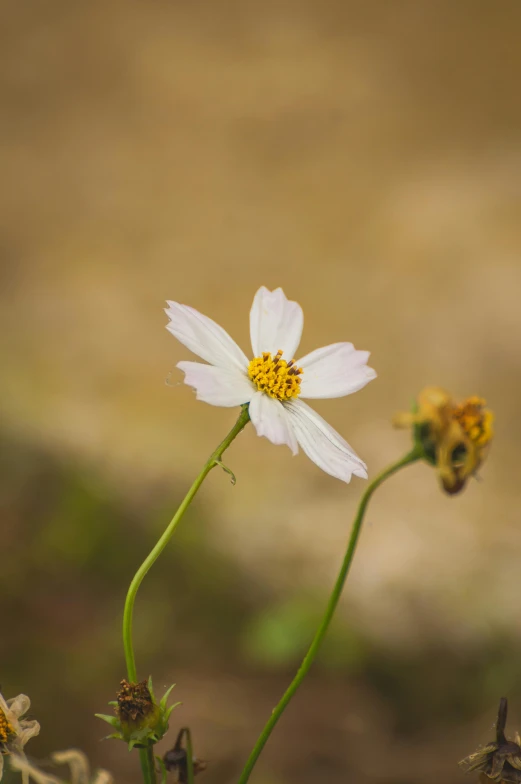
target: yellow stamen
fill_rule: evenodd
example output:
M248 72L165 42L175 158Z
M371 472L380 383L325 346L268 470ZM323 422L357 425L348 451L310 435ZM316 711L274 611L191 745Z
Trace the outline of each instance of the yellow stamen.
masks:
M485 410L486 400L475 396L469 398L455 408L452 416L458 421L470 440L478 446L484 446L492 439L493 435L492 422L493 424L493 414L489 411Z
M258 389L273 398L282 401L297 397L300 393L301 376L303 372L302 368L297 367L294 358L288 362L282 358L283 351L279 350L273 359L270 352L264 352L261 357L257 357L251 360L248 367L248 376L256 385Z
M0 709L0 748L8 742L10 738L16 735L16 731L8 720L1 708Z

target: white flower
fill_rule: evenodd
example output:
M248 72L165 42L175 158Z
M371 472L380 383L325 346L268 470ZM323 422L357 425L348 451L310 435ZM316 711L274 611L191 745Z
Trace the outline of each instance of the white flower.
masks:
M40 724L34 719L23 719L22 717L28 710L30 706L30 700L27 695L21 694L16 697L6 701L0 692L0 781L2 780L4 755L16 754L24 756L24 747L28 741L40 732Z
M262 286L256 293L250 313L250 333L254 359L250 361L226 331L213 321L189 306L169 301L166 311L170 321L166 328L185 346L210 364L186 361L179 362L177 366L185 373L185 383L194 388L198 399L213 405L230 407L248 403L250 418L259 436L265 436L274 444L287 444L295 455L299 447L324 471L348 483L353 475L367 479L366 466L349 445L330 425L303 401L307 399L343 397L359 390L376 377L375 371L367 366L368 352L355 350L351 343L337 343L315 350L297 361L293 359L299 345L303 328L303 312L298 303L288 300L281 288L271 291Z

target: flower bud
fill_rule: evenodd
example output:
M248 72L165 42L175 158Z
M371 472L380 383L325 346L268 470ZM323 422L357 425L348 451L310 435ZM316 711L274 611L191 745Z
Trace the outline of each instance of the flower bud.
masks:
M167 751L163 757L163 763L166 770L174 776L173 780L174 784L187 784L189 779L188 772L188 753L191 753L191 745L190 730L187 728L182 728L179 732L174 746L171 750ZM194 775L206 770L207 764L205 760L192 757L192 767ZM182 743L184 735L186 739L187 748L183 748Z

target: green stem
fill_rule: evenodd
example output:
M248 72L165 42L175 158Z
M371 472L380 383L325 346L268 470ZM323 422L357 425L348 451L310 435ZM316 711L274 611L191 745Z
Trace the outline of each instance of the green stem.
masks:
M249 421L248 407L244 406L236 423L230 432L212 454L191 487L168 526L152 550L137 571L130 585L126 598L123 617L123 641L128 678L132 682L137 682L137 673L132 638L132 627L134 603L139 588L145 576L169 542L175 529L209 472L217 465L221 465L221 458L224 452Z
M208 474L215 466L220 465L231 475L234 483L235 478L228 468L222 464L221 458L224 452L249 421L248 405L242 407L240 415L236 423L230 432L212 454L191 487L168 526L148 556L139 568L130 585L126 598L123 616L123 642L128 678L130 682L137 682L137 672L133 647L132 632L133 613L136 596L142 582L147 573L169 542L176 527ZM140 750L140 760L143 774L144 784L156 784L156 778L153 745Z
M153 750L153 746L148 746L147 748L139 750L140 756L140 760L143 776L144 784L156 784L155 765L155 760Z
M259 757L275 726L309 670L316 656L322 642L327 632L337 606L354 556L367 506L375 490L389 477L400 469L414 462L422 457L420 450L415 447L411 452L398 461L392 464L373 479L366 489L362 497L356 514L344 559L325 612L318 629L296 675L271 715L260 735L240 776L238 784L246 784Z

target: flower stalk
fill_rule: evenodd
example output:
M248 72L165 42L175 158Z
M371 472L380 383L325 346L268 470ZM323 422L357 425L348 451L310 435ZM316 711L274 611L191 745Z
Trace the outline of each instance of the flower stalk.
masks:
M223 454L237 436L244 428L249 420L248 406L243 406L238 419L233 428L208 459L199 475L193 483L168 526L150 553L137 571L129 587L125 603L123 618L123 641L128 679L133 682L137 681L137 674L132 637L133 614L135 599L140 586L145 576L169 542L176 528L209 472L215 467L220 465L228 472L227 468L222 465L221 459Z
M246 784L260 755L274 728L310 669L328 630L336 609L353 560L361 531L366 509L373 494L384 481L399 470L415 462L424 457L422 448L417 445L401 459L389 466L373 479L363 494L356 514L344 558L338 576L331 594L323 617L307 652L298 671L290 685L275 708L260 735L240 776L237 784Z
M126 597L123 616L123 644L128 678L130 682L137 682L137 671L134 652L132 631L134 606L138 590L145 576L168 544L176 528L206 477L214 467L220 466L231 475L234 484L235 478L232 472L223 464L221 459L223 454L237 436L244 428L250 419L248 405L244 405L235 424L228 434L210 456L200 473L193 483L168 526L138 570L132 580ZM155 784L156 780L153 745L140 749L140 759L145 784Z

